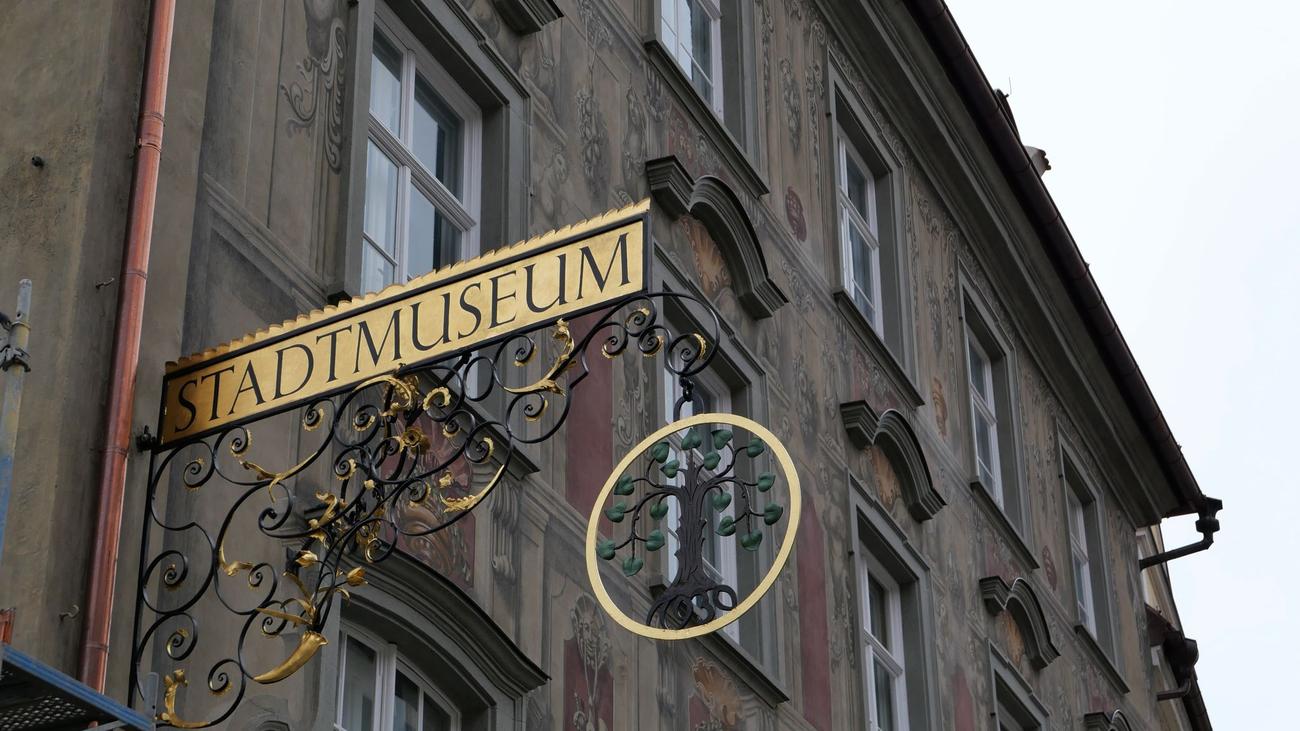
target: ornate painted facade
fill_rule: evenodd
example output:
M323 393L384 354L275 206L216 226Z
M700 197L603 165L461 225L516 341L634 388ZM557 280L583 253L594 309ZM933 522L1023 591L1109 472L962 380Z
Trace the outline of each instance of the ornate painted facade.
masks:
M163 363L360 292L370 58L376 17L403 24L482 111L477 240L486 251L650 196L656 282L706 298L722 313L733 398L792 452L806 496L793 559L742 634L658 644L620 630L591 597L582 555L586 515L616 460L663 423L663 377L651 360L596 362L560 436L526 455L530 462L455 528L399 547L408 558L358 595L332 631L361 627L406 651L430 684L443 687L463 729L821 731L869 727L862 556L872 553L899 585L907 729L985 729L1011 702L1025 705L1024 728L1197 729L1180 699L1156 701L1180 679L1152 654L1153 615L1178 628L1166 573L1139 569L1139 555L1154 553L1161 518L1195 510L1168 480L1083 318L917 17L925 3L866 0L742 0L718 5L737 17L734 60L722 69L738 91L721 117L701 99L660 37L660 0L387 0L216 0L184 0L177 13L135 425L154 425ZM41 336L34 358L53 365L28 377L51 408L23 423L14 513L0 574L0 606L17 606L14 641L66 670L74 665L87 539L59 537L88 535L91 475L81 420L99 418L131 138L138 70L148 4L142 0L27 4L0 34L0 53L49 104L48 118L15 113L24 141L0 141L11 162L0 177L1 302L18 274L36 279ZM887 263L889 311L874 329L844 293L838 140L849 124L872 146L893 260ZM1007 401L1004 509L976 481L967 338L975 312L1002 347ZM329 729L336 722L340 647L334 638L318 662L290 682L253 689L227 727ZM117 597L110 694L126 697L145 460L132 458ZM1081 625L1072 557L1068 474L1094 490L1093 568L1109 591L1093 598L1106 630ZM61 8L80 47L33 54L31 42ZM167 506L176 518L214 508L210 497L179 494ZM271 431L264 448L288 459L299 444ZM412 505L400 518L416 525L437 519ZM39 151L51 162L37 173L24 162ZM634 590L649 593L651 578L636 577Z

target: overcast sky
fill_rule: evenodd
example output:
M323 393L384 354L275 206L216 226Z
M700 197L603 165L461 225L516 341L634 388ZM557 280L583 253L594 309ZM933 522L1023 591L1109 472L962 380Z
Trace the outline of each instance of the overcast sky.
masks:
M1300 3L1256 0L1233 3L1164 0L1071 2L1039 0L949 0L950 7L992 86L1008 90L1023 142L1045 149L1053 168L1044 177L1205 492L1225 500L1221 531L1212 549L1171 563L1174 588L1185 630L1201 646L1198 674L1211 719L1220 730L1281 728L1297 693L1300 603L1300 495L1295 476L1300 362L1300 185ZM1192 517L1165 522L1166 540L1170 547L1194 540Z

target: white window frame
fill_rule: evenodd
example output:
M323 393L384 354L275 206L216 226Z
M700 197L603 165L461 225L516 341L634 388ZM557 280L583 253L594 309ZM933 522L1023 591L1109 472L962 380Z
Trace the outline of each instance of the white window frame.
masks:
M371 142L398 168L397 195L395 210L395 256L390 256L383 246L369 237L363 230L361 246L372 250L389 261L394 266L394 283L403 283L423 272L410 272L407 260L412 185L421 191L460 233L459 259L471 258L479 252L479 226L482 161L482 111L385 4L376 6L374 33L383 37L401 56L401 104L398 134L394 133L374 115L367 100L367 157ZM424 166L413 151L413 138L416 79L417 73L424 78L440 98L461 120L460 196L455 195ZM373 50L369 63L377 63Z
M671 55L691 82L691 86L699 92L694 83L694 67L699 65L700 59L695 58L691 30L691 8L695 5L700 6L710 21L710 48L709 69L701 68L709 78L711 86L711 98L703 99L720 119L723 115L723 102L725 95L723 79L721 24L722 14L720 0L659 0L659 23L661 39Z
M705 557L705 567L721 582L735 587L739 580L739 574L735 540L721 540L714 530L709 532L709 540L713 542L718 566ZM707 371L692 376L695 390L707 392L714 400L712 412L727 413L731 412L731 390L721 378ZM676 499L668 498L668 512L666 516L665 546L666 560L665 579L671 582L677 571L677 561L676 554L679 544L676 528L680 520L680 508ZM664 423L672 422L674 405L683 392L678 375L664 368L664 404ZM740 622L732 622L721 630L735 641L739 642ZM723 510L718 512L718 517L734 516L735 499ZM680 435L674 435L669 438L676 449L680 450ZM675 479L679 484L683 478L680 473ZM687 414L684 408L683 418L691 414Z
M396 698L396 679L398 669L421 690L420 700L419 721L423 726L423 706L426 696L432 697L438 705L450 718L452 731L461 731L460 714L447 696L409 661L401 655L396 645L355 627L346 627L340 631L340 643L335 717L332 726L335 731L360 731L342 726L343 704L346 675L347 649L350 639L359 642L375 653L376 663L376 697L372 715L371 728L375 731L394 731L392 724Z
M855 305L876 333L883 337L883 300L881 282L881 259L879 238L876 176L843 128L837 125L836 133L839 236L841 244L841 264L844 288ZM867 218L865 219L849 197L848 184L848 167L850 162L861 172L866 181L866 196ZM871 282L862 283L857 281L853 262L858 255L866 256ZM854 229L858 232L867 245L867 252L855 252L851 233ZM864 284L869 287L870 294L862 288Z
M1074 580L1074 588L1076 596L1076 609L1079 621L1095 638L1097 635L1097 621L1093 590L1092 558L1088 541L1088 511L1094 503L1084 503L1073 486L1067 486L1067 515L1071 556L1071 569Z
M889 731L905 731L909 728L906 685L906 673L900 585L868 551L865 545L859 544L857 567L861 610L859 619L862 631L863 678L865 686L867 728L871 731L882 731L877 721L877 707L879 700L876 695L875 675L877 658L885 665L893 680L894 729ZM872 579L886 591L886 624L890 646L872 634L870 588Z
M1000 428L997 412L996 380L994 374L999 362L992 358L976 332L966 326L966 355L970 409L972 446L976 476L982 482L985 468L988 472L992 483L986 486L997 505L1005 510L1004 494L1001 465L1002 457L1000 450ZM990 465L983 465L979 455L979 438L976 423L981 417L988 422ZM976 386L973 367L972 352L983 359L986 364L984 388L987 398L981 396Z

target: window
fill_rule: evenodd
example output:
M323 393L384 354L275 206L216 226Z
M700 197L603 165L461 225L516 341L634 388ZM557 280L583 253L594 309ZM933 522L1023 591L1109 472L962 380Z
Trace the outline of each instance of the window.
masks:
M994 693L993 704L995 711L994 728L998 731L1037 731L1047 727L1047 712L1030 687L1005 657L990 645L990 658Z
M667 49L683 70L700 96L717 115L723 116L724 94L722 80L722 66L721 11L717 0L661 0L661 32Z
M382 6L376 12L371 63L362 231L361 284L362 293L375 291L393 283L399 283L477 253L481 154L481 110L403 25Z
M673 84L684 104L702 107L701 112L717 119L732 139L722 135L714 140L719 145L734 143L740 156L755 153L758 134L754 103L757 97L752 69L756 68L751 34L744 29L752 28L754 9L751 0L658 0L658 43L664 54L672 59L671 64L681 71L685 84Z
M1069 527L1069 535L1078 619L1091 633L1096 634L1096 621L1093 604L1092 577L1084 508L1078 496L1071 489L1067 496L1067 508Z
M854 556L856 576L856 627L860 675L857 680L863 696L858 706L867 722L859 724L870 731L903 731L940 727L937 689L927 668L934 668L936 643L934 631L932 598L928 566L889 513L857 479L849 478L854 510Z
M835 295L837 304L869 349L891 369L895 379L910 383L914 361L911 355L910 297L905 295L905 283L909 280L902 226L903 169L871 115L867 115L851 87L844 83L832 61L830 110L833 144L828 145L832 157L827 167L835 189L833 220L827 222L836 232L838 272L831 274L839 282Z
M907 728L907 701L900 586L865 550L859 553L859 590L862 597L862 624L865 692L869 727L872 731L899 731Z
M1012 381L1013 365L1006 339L989 324L995 322L984 303L976 298L972 290L963 283L962 316L964 325L967 402L969 437L969 464L972 485L1003 529L1023 547L1028 531L1026 497L1019 475L1013 398L1014 386ZM1033 563L1032 552L1025 549L1026 562Z
M1100 505L1095 493L1088 485L1073 459L1063 453L1066 514L1077 622L1108 657L1113 647L1104 556L1104 543L1102 539Z
M720 536L716 531L717 522L728 516L734 516L734 501L721 511L709 511L714 523L706 534L702 552L706 569L715 580L728 584L741 590L737 564L736 545L733 539ZM682 405L680 419L703 413L727 413L731 411L730 389L716 375L706 372L694 377L691 399ZM680 523L681 511L676 499L669 498L668 503L666 547L667 560L666 579L671 582L677 575L677 552L679 545L677 529ZM675 404L683 395L683 389L677 376L665 369L664 405L665 423L673 421ZM741 622L733 622L722 629L724 633L739 642ZM702 460L703 454L697 447L687 459ZM685 469L674 479L678 485L684 479ZM671 439L680 448L680 434Z
M880 273L880 253L876 185L876 181L862 157L844 131L837 131L839 230L844 266L844 286L850 297L874 330L883 337Z
M342 633L343 650L340 661L338 694L339 700L334 728L338 731L455 731L460 728L458 715L446 697L441 694L404 659L393 644L384 644L352 629Z
M999 506L1004 506L998 439L997 402L994 385L994 362L980 342L978 336L968 329L967 340L971 413L977 478L988 490Z

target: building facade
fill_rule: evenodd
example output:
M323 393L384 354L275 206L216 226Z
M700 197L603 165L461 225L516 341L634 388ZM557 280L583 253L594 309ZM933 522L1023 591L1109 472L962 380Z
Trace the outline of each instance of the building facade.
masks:
M406 542L330 620L321 653L288 681L249 685L224 727L259 729L984 729L1209 729L1194 676L1195 645L1183 635L1166 570L1138 563L1162 551L1159 521L1207 507L1110 318L1040 180L1042 155L1020 145L1007 104L984 80L941 2L934 0L185 0L176 9L133 425L156 433L164 363L580 220L650 199L653 286L707 300L722 315L719 351L690 398L693 409L740 413L767 425L791 452L805 492L793 557L757 609L719 633L683 642L652 642L617 627L592 596L582 556L588 513L614 463L666 420L681 387L652 359L597 359L559 434L536 447L472 515L426 540ZM35 280L32 349L0 579L13 644L70 673L77 667L93 534L96 474L150 3L142 0L20 4L0 29L0 55L6 59L0 187L0 304L10 302L19 276ZM110 645L108 694L127 698L149 460L130 455ZM229 700L204 688L219 657L197 653L179 704L197 720ZM203 520L231 499L169 482L167 520ZM743 585L771 555L716 548L709 566ZM303 447L283 425L259 433L260 457L290 464ZM675 569L666 563L628 580L637 597ZM281 643L245 659L264 666L290 646Z

